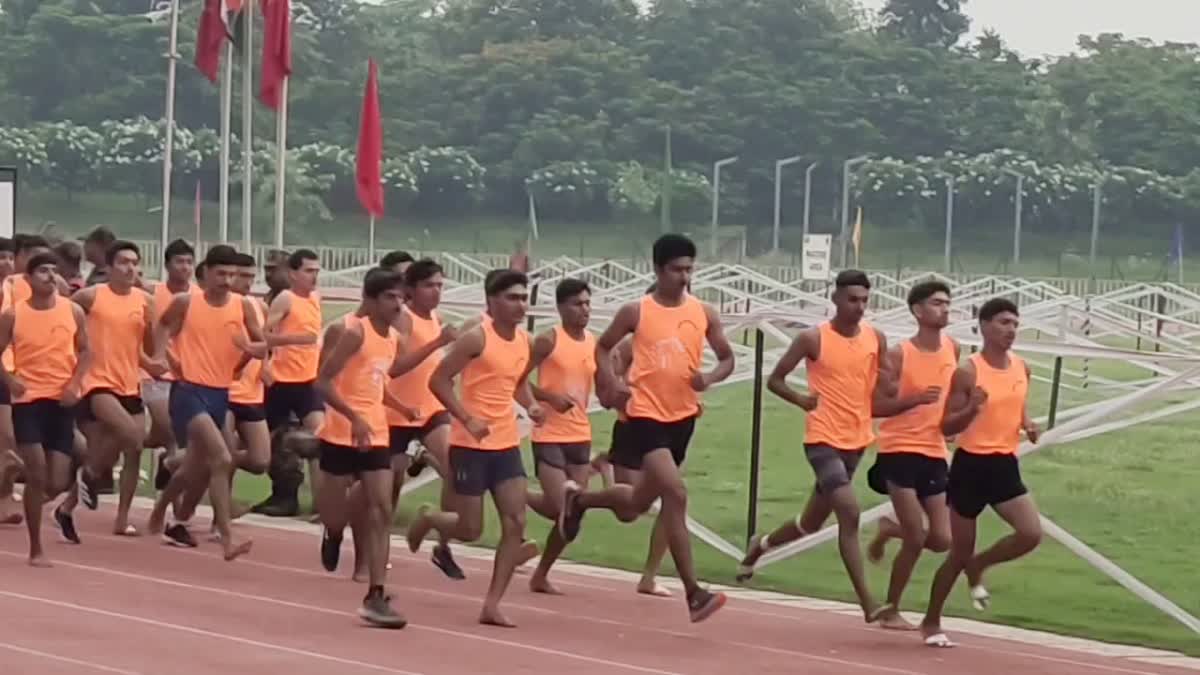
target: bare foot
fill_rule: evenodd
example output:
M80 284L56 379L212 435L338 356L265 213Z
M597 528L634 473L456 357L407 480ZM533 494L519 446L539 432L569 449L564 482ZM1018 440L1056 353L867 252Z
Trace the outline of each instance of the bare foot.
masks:
M49 559L43 554L38 554L30 557L28 562L31 567L40 568L51 568L54 566Z
M539 549L536 541L530 540L525 540L522 543L517 560L517 566L520 567L531 561L539 555Z
M752 578L754 574L754 568L757 562L765 552L762 543L763 538L755 537L748 548L745 556L739 564L735 580L739 583L744 583Z
M485 608L481 613L479 620L480 624L506 628L516 628L516 624L509 620L497 609L489 609Z
M9 510L6 508L0 508L0 524L7 525L20 525L23 521L23 515L13 510Z
M234 501L231 506L231 512L230 516L231 520L235 520L239 519L251 511L254 505Z
M915 631L919 628L907 621L898 610L892 610L880 617L878 624L882 629L901 631Z
M954 648L956 645L943 631L939 625L931 625L922 623L919 629L922 635L925 646L935 648Z
M123 520L118 520L114 525L113 534L118 536L135 537L140 537L141 535L140 531L134 526Z
M666 598L672 597L672 592L664 586L658 583L654 578L649 579L643 579L639 581L636 589L638 594L646 595L655 597Z
M409 524L406 534L406 541L411 552L415 553L419 551L421 544L431 528L431 524L429 519L428 514L432 507L428 504L422 504L417 510L415 519Z
M254 541L249 539L239 544L227 544L224 548L224 559L227 561L232 561L241 556L250 553Z
M549 582L545 577L534 576L530 580L529 587L532 592L537 593L551 595L563 595L563 593Z
M159 513L153 510L147 522L147 532L152 535L162 535L164 528L165 512Z
M889 539L895 536L895 531L899 526L889 518L880 519L878 528L875 535L867 548L867 559L873 564L880 564L886 553L886 545Z
M369 579L369 572L365 567L360 569L356 567L351 578L354 583L366 583Z
M866 623L871 624L878 622L890 613L897 612L895 608L888 604L876 605L871 609L864 611L864 619Z

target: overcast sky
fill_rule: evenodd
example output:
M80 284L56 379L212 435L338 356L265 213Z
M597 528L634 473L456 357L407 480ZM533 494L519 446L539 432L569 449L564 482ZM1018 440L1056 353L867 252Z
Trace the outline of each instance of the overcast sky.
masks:
M1148 37L1156 40L1200 43L1200 0L967 0L964 8L972 20L972 33L977 34L987 27L996 30L1011 47L1025 56L1062 55L1074 51L1077 35L1110 32L1122 32L1128 37ZM859 0L867 9L876 10L884 4L885 0Z

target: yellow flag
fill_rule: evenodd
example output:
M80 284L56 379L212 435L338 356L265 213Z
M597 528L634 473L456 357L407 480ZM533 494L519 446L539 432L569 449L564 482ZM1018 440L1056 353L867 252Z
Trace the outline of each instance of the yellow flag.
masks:
M862 230L863 224L863 208L858 206L856 218L852 235L852 241L855 253L855 264L860 266L861 254Z

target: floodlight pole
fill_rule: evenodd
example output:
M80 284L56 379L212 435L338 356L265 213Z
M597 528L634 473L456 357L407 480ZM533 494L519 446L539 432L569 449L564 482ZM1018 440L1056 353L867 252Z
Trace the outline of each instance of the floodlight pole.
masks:
M721 167L737 162L738 156L732 156L714 162L713 169L712 200L712 204L710 238L710 258L716 260L718 249L718 234L719 212L720 186Z
M844 161L843 166L842 205L840 242L840 266L845 267L848 254L848 242L850 195L850 181L853 168L869 159L869 155L861 155Z
M1100 177L1093 188L1093 198L1092 221L1089 261L1089 266L1090 276L1094 279L1096 275L1095 267L1097 254L1098 242L1100 223L1103 188L1105 177Z
M810 228L811 202L812 180L812 176L814 169L818 166L820 162L814 162L807 167L805 174L804 201L803 224L802 236L808 236Z
M952 271L952 240L954 209L954 201L956 186L956 180L954 176L950 175L945 175L946 195L945 220L944 261L944 272L949 275Z
M780 248L781 208L781 189L782 185L781 180L783 167L799 161L803 157L799 156L794 156L775 161L774 210L772 248L772 253L777 253Z
M1012 169L1004 169L1005 173L1015 177L1016 181L1015 203L1014 210L1014 228L1013 251L1012 261L1014 265L1020 264L1021 236L1023 209L1023 193L1024 175Z

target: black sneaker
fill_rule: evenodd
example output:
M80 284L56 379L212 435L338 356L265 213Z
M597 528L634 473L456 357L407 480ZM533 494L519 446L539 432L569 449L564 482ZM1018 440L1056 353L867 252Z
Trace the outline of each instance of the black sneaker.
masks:
M78 499L84 506L90 510L97 510L99 503L99 491L100 485L98 480L91 476L86 468L82 467L77 472L76 486Z
M580 487L572 481L568 481L564 487L564 503L557 526L560 534L567 543L573 542L577 537L580 531L584 512L577 506L581 491Z
M343 540L343 536L339 534L335 537L327 528L324 528L320 549L321 559L324 569L329 572L335 572L339 566L341 547Z
M688 598L688 606L691 622L697 623L705 620L725 605L727 598L724 593L712 593L705 589L697 589Z
M181 523L174 523L165 528L163 535L164 542L168 544L180 547L194 548L198 546L196 541L186 526Z
M465 574L454 558L451 550L449 546L438 544L433 549L431 558L431 562L449 578L455 580L465 580Z
M54 508L53 515L54 520L60 531L63 538L68 542L76 545L81 544L81 540L76 529L72 514L63 511L61 506Z
M427 462L425 458L425 453L422 451L415 455L412 460L406 471L408 476L414 478L418 477L424 470L427 466Z
M407 623L406 619L390 605L391 597L385 593L382 586L373 586L368 592L358 612L360 617L372 625L385 628L397 629L404 628Z
M158 459L155 477L155 489L160 492L166 489L172 475L171 471L167 468L165 463L167 456L164 452Z

